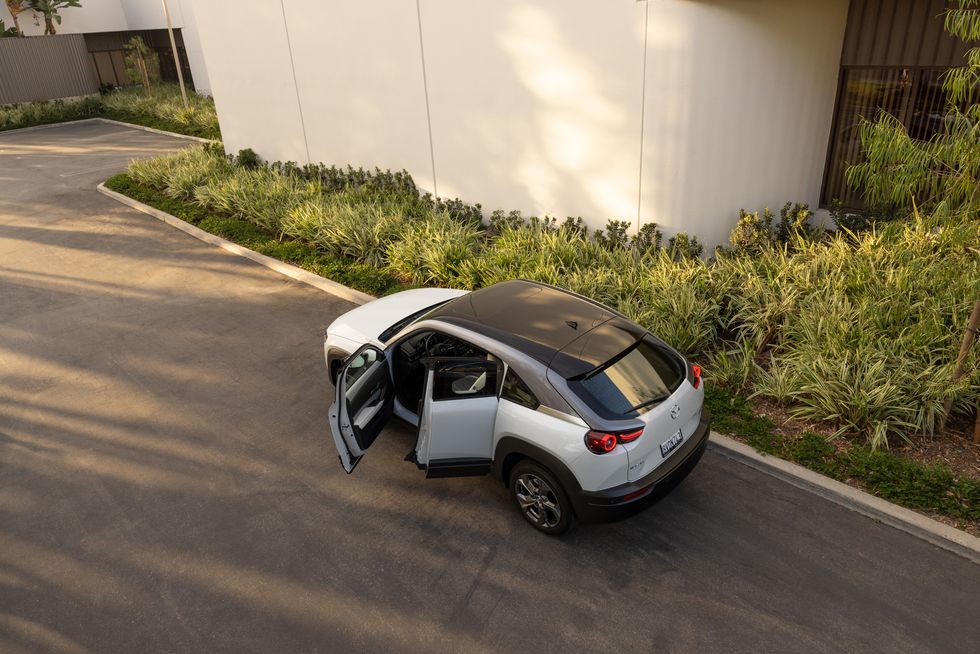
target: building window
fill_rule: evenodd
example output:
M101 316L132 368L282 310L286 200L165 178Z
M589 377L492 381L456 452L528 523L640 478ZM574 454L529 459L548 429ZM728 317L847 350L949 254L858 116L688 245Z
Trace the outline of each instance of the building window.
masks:
M942 87L942 73L951 67L963 65L965 54L972 45L945 33L942 17L950 6L949 0L850 0L841 58L838 93L824 176L820 205L827 206L835 199L840 199L848 209L865 209L860 193L847 185L844 172L848 165L862 162L863 153L860 141L860 125L863 118L874 119L882 109L899 119L914 139L927 139L942 130L949 103Z
M827 206L835 199L841 200L846 208L865 209L859 192L847 184L844 171L848 165L862 162L863 152L860 137L860 125L864 118L873 120L881 109L894 116L905 126L912 138L926 140L942 130L950 104L942 84L942 69L876 68L855 68L841 70L842 77L821 204Z

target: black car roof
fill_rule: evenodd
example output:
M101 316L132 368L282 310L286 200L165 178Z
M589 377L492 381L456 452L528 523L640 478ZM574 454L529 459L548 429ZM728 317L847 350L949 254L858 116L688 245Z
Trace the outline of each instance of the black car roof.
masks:
M547 365L566 378L586 373L624 351L642 337L644 330L611 309L579 295L541 283L525 280L510 280L464 295L438 308L426 317L463 327L502 342Z

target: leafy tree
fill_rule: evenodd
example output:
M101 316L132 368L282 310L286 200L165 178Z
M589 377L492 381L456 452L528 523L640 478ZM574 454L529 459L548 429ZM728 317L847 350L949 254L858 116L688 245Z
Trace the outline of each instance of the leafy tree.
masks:
M126 53L124 60L126 67L127 75L133 84L142 84L145 94L149 97L151 93L151 81L158 81L160 77L158 55L145 44L141 37L135 36L124 46Z
M52 35L56 34L55 23L60 25L62 21L59 11L65 8L81 6L80 0L28 0L29 8L43 16L45 25L45 35Z
M949 70L942 81L950 103L942 130L927 141L913 140L898 119L882 110L874 121L864 121L859 130L867 161L848 167L846 177L851 185L862 190L868 205L874 207L916 208L942 216L976 216L980 210L980 104L976 104L978 83L980 79L980 48L973 48L967 53L965 66ZM969 42L980 41L980 0L958 0L958 6L945 14L945 28L951 34Z
M962 102L973 103L980 81L980 47L973 47L966 55L966 65L952 69L946 73L944 86L952 102ZM945 29L951 34L967 42L980 42L980 0L960 0L958 9L952 9L947 12L945 19ZM975 103L972 108L976 111Z
M12 29L16 32L13 34L9 34L9 29L0 30L6 32L4 36L23 36L23 32L19 26L18 15L29 9L27 0L6 0L6 5L14 23L14 27Z

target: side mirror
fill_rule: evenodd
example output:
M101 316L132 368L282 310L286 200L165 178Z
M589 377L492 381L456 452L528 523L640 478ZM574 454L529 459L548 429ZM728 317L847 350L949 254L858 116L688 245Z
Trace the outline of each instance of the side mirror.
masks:
M371 364L377 361L377 353L374 349L369 349L359 355L353 360L351 362L349 366L352 369L358 369Z

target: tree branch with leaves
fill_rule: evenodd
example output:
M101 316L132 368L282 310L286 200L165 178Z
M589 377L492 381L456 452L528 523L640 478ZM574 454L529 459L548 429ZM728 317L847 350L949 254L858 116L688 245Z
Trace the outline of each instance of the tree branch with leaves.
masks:
M17 36L24 36L22 29L20 28L18 16L29 9L28 2L27 0L6 0L6 5L12 17Z
M56 34L55 24L60 25L62 21L60 10L71 7L81 7L80 0L27 0L30 9L42 15L45 26L45 35L52 35Z
M159 55L146 45L142 38L134 35L124 46L126 53L124 60L128 77L133 84L141 84L147 97L151 96L151 81L158 81L160 77Z
M919 210L939 216L980 216L980 104L976 103L980 79L980 48L973 48L967 54L964 66L951 69L943 76L943 85L949 103L941 131L925 141L913 139L899 119L882 110L874 121L866 120L860 126L860 135L866 161L848 167L845 174L849 183L862 191L869 206L888 206L911 210ZM968 42L980 42L980 0L958 0L958 6L945 14L945 28L952 35Z

